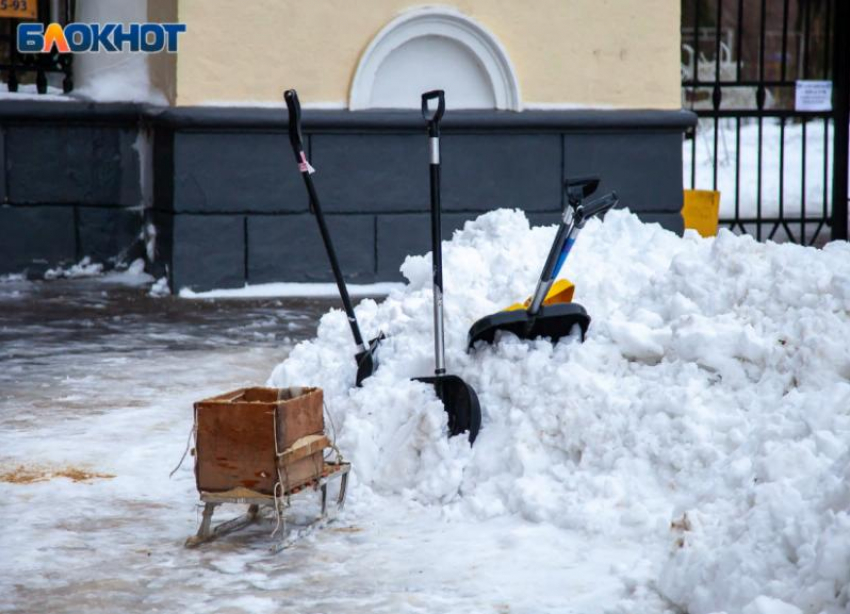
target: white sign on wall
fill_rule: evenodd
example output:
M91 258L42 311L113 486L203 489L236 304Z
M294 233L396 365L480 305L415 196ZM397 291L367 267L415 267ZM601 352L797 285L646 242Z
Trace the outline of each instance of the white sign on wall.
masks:
M808 80L797 80L795 90L795 110L812 112L817 111L832 111L832 81Z

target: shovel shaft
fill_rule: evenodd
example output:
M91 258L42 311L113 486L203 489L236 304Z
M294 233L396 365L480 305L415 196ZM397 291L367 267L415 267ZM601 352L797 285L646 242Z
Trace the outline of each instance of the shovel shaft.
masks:
M335 251L321 208L312 179L306 171L302 174L310 199L312 210L316 218L320 232L331 266L332 270L357 349L361 352L365 350L365 345L355 314L354 310Z
M567 258L581 230L588 219L606 212L618 204L619 200L614 191L585 205L580 205L575 208L569 207L565 210L564 215L556 233L556 237L548 256L529 308L528 313L533 316L537 315L554 281L557 277Z
M433 310L435 337L435 374L440 375L445 373L444 327L442 258L441 247L441 213L440 190L441 183L439 157L439 137L430 137L432 157L429 167L430 175L431 210L432 257L433 291L434 301Z
M530 305L527 311L532 315L537 315L549 290L561 269L577 236L580 229L575 225L571 209L567 209L557 230L555 239L549 253Z
M434 312L435 374L440 375L445 374L444 316L443 311L443 288L441 239L441 210L440 193L441 189L440 146L440 123L445 107L444 94L440 89L422 94L422 113L428 124L430 158L429 163L431 211L432 258ZM437 98L438 104L436 111L431 113L428 106L428 101Z
M316 217L323 243L329 259L335 280L353 336L359 353L366 350L354 310L323 213L311 175L314 171L307 159L302 143L300 102L295 90L287 90L284 94L289 113L289 134L291 145L309 196L310 208Z

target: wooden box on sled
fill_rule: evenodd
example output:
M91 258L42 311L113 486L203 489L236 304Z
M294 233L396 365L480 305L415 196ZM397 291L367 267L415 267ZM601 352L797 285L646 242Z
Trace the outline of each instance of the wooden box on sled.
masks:
M330 444L324 433L322 389L309 387L280 389L255 387L236 390L195 403L196 445L195 475L198 490L203 493L218 493L247 490L264 495L274 495L275 484L279 479L285 493L318 479L323 472L323 452Z

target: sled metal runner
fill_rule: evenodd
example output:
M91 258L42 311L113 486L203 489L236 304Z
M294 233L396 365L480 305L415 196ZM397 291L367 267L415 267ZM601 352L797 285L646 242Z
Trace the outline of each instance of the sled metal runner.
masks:
M378 365L376 353L379 343L385 338L382 333L368 342L364 342L355 313L322 210L311 175L316 171L310 164L304 151L301 127L301 111L300 102L296 91L292 89L284 92L284 97L288 110L288 132L295 159L305 184L309 198L310 210L315 216L349 324L357 349L355 360L357 367L355 384L359 387L365 379L372 375L377 369Z
M200 497L204 505L203 515L197 534L187 539L184 545L188 548L194 548L245 528L261 520L261 508L272 508L278 525L279 540L271 549L276 552L285 548L292 542L287 537L285 511L288 507L292 496L312 491L319 493L321 506L320 515L305 528L316 526L328 520L328 484L333 481L340 480L340 487L336 502L337 510L341 511L344 507L347 489L347 485L351 464L346 462L324 463L324 469L320 478L292 489L276 497L241 488L218 493L202 492ZM220 504L245 504L249 507L245 514L213 526L212 521L215 510Z
M510 309L486 316L473 323L468 335L467 351L473 350L478 342L493 343L498 332L510 332L521 339L548 338L554 343L578 327L583 341L590 324L591 318L580 304L569 302L546 304L549 293L575 242L576 238L588 219L603 214L618 204L619 200L616 193L612 192L586 204L582 202L598 189L599 179L595 177L567 179L565 186L568 202L535 291L526 309Z

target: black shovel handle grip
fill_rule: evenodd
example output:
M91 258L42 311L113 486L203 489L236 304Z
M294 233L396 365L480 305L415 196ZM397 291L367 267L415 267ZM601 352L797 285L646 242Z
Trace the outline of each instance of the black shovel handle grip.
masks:
M611 192L587 204L582 206L584 220L606 212L616 206L619 202L619 198L616 192Z
M289 130L289 137L297 163L301 161L301 154L303 151L303 141L301 129L301 108L297 92L293 89L284 91L284 99L286 103L288 111Z
M439 125L444 114L445 110L445 95L444 90L432 90L422 94L421 102L422 114L423 118L428 123L431 136L439 136ZM432 111L428 102L435 99L438 101L436 109Z

